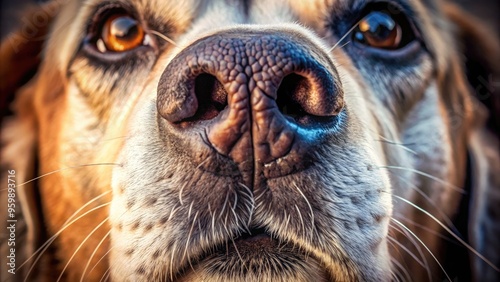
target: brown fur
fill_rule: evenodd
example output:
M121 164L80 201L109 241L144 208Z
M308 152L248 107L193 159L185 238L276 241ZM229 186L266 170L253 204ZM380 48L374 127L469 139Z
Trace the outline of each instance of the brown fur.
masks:
M498 114L487 117L486 110L495 113L498 92L491 92L484 108L472 94L464 69L462 50L449 47L465 39L479 44L466 47L477 65L484 66L483 73L495 75L499 47L495 41L484 40L488 35L454 6L437 2L437 9L415 0L414 8L421 17L424 38L431 54L411 77L415 79L402 86L395 82L388 91L402 89L415 94L400 104L391 97L371 95L384 88L364 78L363 67L358 67L344 50L338 49L329 54L324 51L333 37L313 13L324 15L334 6L343 7L344 0L327 6L322 0L303 7L273 3L247 2L254 9L249 18L243 19L242 5L222 5L212 10L199 3L141 1L137 6L141 16L162 19L170 36L179 39L178 44L161 50L157 62L146 64L147 73L124 79L113 90L100 85L109 77L75 54L79 34L85 32L84 26L67 24L72 21L79 22L93 13L91 4L81 7L75 1L55 2L41 9L51 19L29 40L13 45L10 37L0 46L2 93L2 100L11 101L14 114L5 118L2 125L2 182L6 168L18 171L17 183L24 183L39 175L44 177L19 187L20 223L24 220L28 228L18 238L27 242L17 261L18 267L50 237L59 232L69 218L89 212L62 232L30 273L29 279L56 280L68 262L62 276L65 281L77 281L85 275L85 281L98 281L109 273L112 278L149 281L153 279L210 281L229 279L224 273L209 273L210 264L198 263L190 268L177 248L189 246L184 253L195 257L210 247L203 239L222 242L225 228L234 233L246 216L244 204L234 222L215 223L216 230L198 230L203 236L196 242L189 240L190 231L183 224L188 221L201 226L203 215L209 223L208 211L228 216L220 206L225 191L217 186L206 186L222 180L197 169L205 165L196 156L205 152L189 140L171 141L163 147L148 111L160 76L173 57L198 39L231 31L234 24L249 22L270 24L262 30L290 33L317 54L327 54L335 60L344 88L349 117L346 134L317 149L318 163L325 166L323 172L317 168L269 181L269 186L284 200L275 202L263 191L262 207L255 207L254 219L314 258L297 266L298 271L275 276L263 270L260 276L247 276L248 280L341 280L382 280L391 276L385 265L387 245L393 260L392 271L405 278L405 270L416 281L442 278L443 273L433 259L411 235L388 218L400 219L442 262L449 251L437 234L448 236L439 224L396 197L402 197L424 209L446 224L448 218L457 219L463 195L454 191L467 183L468 157L472 160L471 212L469 244L499 268L498 239L499 173L498 139L488 131L498 126ZM302 198L315 207L317 224L324 229L309 241L300 231L298 218L308 220L309 209ZM472 253L469 275L479 280L499 277L499 272ZM379 171L378 166L406 166L438 178L441 182L405 171ZM33 260L9 277L3 264L1 279L24 279ZM169 276L166 265L187 272L181 277ZM406 252L416 253L427 266L427 271ZM341 227L331 222L335 216L349 218ZM417 186L433 203L427 201L408 186ZM25 85L26 75L37 68L37 74ZM103 193L102 197L75 214L82 206ZM419 144L397 146L389 143L410 143L415 137ZM266 206L281 206L286 216ZM150 148L136 156L132 150L145 150L139 146ZM242 190L234 195L244 199L246 191ZM359 183L351 184L351 177L359 176ZM411 156L402 147L415 151L416 157ZM44 52L40 65L38 57L43 45ZM288 24L272 26L279 19ZM388 242L387 233L399 243ZM295 184L299 192L286 190ZM366 247L364 256L358 251L360 246ZM309 29L289 23L298 21ZM372 137L388 142L373 143ZM298 203L289 210L285 203ZM208 157L208 166L218 164ZM330 191L327 186L333 183L337 189ZM434 145L433 140L442 141L441 147ZM287 213L293 229L288 230ZM2 204L7 195L1 190ZM273 11L282 9L282 14L274 15ZM75 252L88 235L87 242ZM232 280L244 279L235 274Z

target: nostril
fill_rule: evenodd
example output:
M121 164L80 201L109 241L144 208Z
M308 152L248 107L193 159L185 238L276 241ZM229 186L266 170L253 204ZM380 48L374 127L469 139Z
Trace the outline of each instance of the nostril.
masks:
M284 77L278 89L277 94L277 98L276 102L280 112L286 116L292 117L295 121L299 121L303 119L308 113L302 106L308 94L311 90L311 85L307 78L304 77L295 73L293 73Z
M218 126L227 130L235 124L245 126L255 123L257 119L265 124L269 120L261 119L265 114L281 112L280 121L285 115L288 122L314 127L321 126L338 116L344 106L342 86L334 64L326 54L312 53L307 44L295 42L287 36L282 37L278 34L252 33L240 36L232 33L203 38L189 46L172 59L163 72L158 83L156 104L159 116L173 124L187 127L199 121L212 121L203 124L225 124Z
M207 120L212 119L217 116L220 112L226 108L227 104L227 93L222 84L212 75L205 73L198 75L195 79L195 87L194 89L196 97L198 101L198 108L194 116L189 118L190 121L203 120Z

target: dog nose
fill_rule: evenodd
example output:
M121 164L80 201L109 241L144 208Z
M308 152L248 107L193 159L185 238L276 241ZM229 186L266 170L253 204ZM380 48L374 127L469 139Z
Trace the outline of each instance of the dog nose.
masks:
M263 166L288 155L292 156L293 162L300 162L301 151L316 129L325 127L337 116L343 107L343 93L338 74L331 59L315 44L297 35L280 32L243 32L233 31L200 39L180 52L165 69L158 84L157 109L160 116L170 123L184 128L204 124L209 143L221 154L229 157L237 163L247 162L253 158L256 164Z

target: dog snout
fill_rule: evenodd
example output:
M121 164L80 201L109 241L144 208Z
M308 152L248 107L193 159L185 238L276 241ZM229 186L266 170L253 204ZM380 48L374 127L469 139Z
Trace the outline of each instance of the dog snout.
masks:
M301 162L304 145L310 136L307 128L322 127L338 115L343 106L343 93L339 78L334 65L326 54L310 48L315 45L305 39L288 33L232 31L204 38L197 41L178 54L165 69L159 82L157 105L159 115L172 124L185 124L184 128L197 123L206 124L207 141L221 154L230 158L237 163L248 163L253 158L257 165L263 166L286 156L293 162ZM255 170L255 167L246 167L242 170Z

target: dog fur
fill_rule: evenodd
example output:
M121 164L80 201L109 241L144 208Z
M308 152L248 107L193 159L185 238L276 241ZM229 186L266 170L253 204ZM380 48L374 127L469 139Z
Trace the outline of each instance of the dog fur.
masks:
M19 228L16 275L9 275L5 264L1 265L2 281L19 279L100 281L102 277L115 281L381 281L392 280L435 281L443 278L494 281L500 279L500 166L498 132L498 89L485 84L486 99L478 94L478 77L498 78L499 46L481 23L445 1L401 1L414 15L423 44L415 55L392 63L357 52L349 44L330 50L343 34L335 34L341 19L363 1L222 1L113 0L134 10L150 27L176 41L173 45L150 33L158 49L137 56L120 66L93 62L81 49L89 21L103 1L56 0L27 12L31 33L24 27L4 40L0 50L2 93L13 112L3 118L1 133L1 183L7 183L6 170L16 169ZM175 59L199 40L232 34L258 33L284 35L334 66L342 89L343 117L339 132L317 140L312 147L310 168L280 177L267 179L264 188L245 187L239 175L220 176L209 172L219 163L191 136L184 136L169 125L158 126L157 98L163 72ZM241 257L233 240L253 226L260 226L282 242L281 251L261 259L245 247ZM225 257L210 257L210 250L223 243L234 255ZM445 239L460 231L458 247L447 245ZM2 256L7 252L6 237L2 232ZM1 189L1 203L6 203L6 189ZM197 260L208 254L210 260Z

